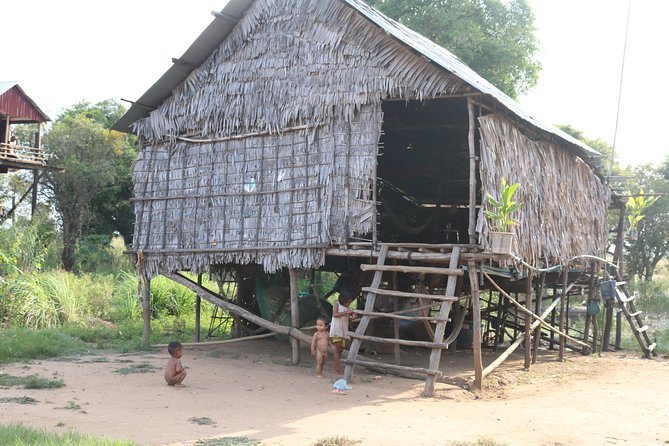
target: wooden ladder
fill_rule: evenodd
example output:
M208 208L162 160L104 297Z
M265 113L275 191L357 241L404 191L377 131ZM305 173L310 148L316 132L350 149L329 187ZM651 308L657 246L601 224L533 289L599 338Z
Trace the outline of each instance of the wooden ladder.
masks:
M635 295L630 295L627 289L626 283L617 271L616 273L617 279L615 284L614 295L619 307L627 320L646 358L650 359L654 356L657 356L656 345L650 338L648 334L649 325L645 324L641 316L643 312L636 309L634 302Z
M355 332L350 334L353 339L346 361L345 379L350 382L355 364L371 368L378 367L388 370L427 376L423 396L432 396L437 377L441 375L439 367L442 350L446 348L456 339L465 314L461 311L461 316L449 337L444 339L446 325L449 320L452 304L459 299L454 296L458 277L463 275L463 270L458 267L460 248L455 246L451 253L444 256L450 256L448 268L398 265L385 265L389 246L382 243L376 265L361 265L362 270L375 271L371 286L362 288L366 295L364 311L358 313L363 315ZM432 348L427 368L403 366L396 364L387 364L371 361L363 361L357 358L362 340L400 345ZM396 320L431 321L436 323L432 342L377 337L365 335L372 317L387 317ZM443 296L390 290L380 288L384 272L419 273L439 274L448 276L445 292ZM421 301L436 305L439 309L437 316L409 316L400 312L388 313L373 312L377 294L399 298L417 298Z

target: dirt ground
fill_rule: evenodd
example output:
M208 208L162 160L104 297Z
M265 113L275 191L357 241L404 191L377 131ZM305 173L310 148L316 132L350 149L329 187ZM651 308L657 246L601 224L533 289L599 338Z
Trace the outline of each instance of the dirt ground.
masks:
M0 423L18 422L60 433L72 428L80 433L135 441L143 445L187 445L201 439L228 437L247 437L261 441L261 445L313 445L317 440L338 435L360 441L359 445L443 445L487 439L510 445L650 445L669 444L669 358L645 360L633 352L585 356L567 351L566 363L557 362L557 353L543 350L537 363L528 371L523 370L523 352L517 353L484 382L483 392L466 390L473 377L471 352L444 353L441 365L446 377L437 384L434 397L422 399L423 382L375 373L357 368L351 389L344 395L332 394L332 358L327 362L328 379L316 379L313 360L305 346L300 366L291 366L289 342L266 339L234 343L187 347L182 362L189 369L184 388L167 387L161 375L167 360L166 348L142 355L94 355L59 361L42 361L1 366L0 372L16 376L35 375L64 380L63 388L30 390L16 387L0 389ZM33 405L8 402L25 396L38 400ZM484 364L491 362L498 353L485 352Z

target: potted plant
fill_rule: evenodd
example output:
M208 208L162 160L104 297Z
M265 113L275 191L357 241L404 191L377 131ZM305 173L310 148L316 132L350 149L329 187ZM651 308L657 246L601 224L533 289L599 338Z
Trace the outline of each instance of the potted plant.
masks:
M657 196L645 197L643 188L640 188L639 194L636 196L629 195L626 205L628 213L628 218L629 226L627 234L630 241L636 241L638 237L638 224L644 217L644 211L656 201L659 197Z
M490 223L491 245L491 252L498 254L510 254L513 240L513 233L510 232L510 227L517 224L517 221L510 216L522 206L522 202L515 202L514 195L519 186L519 183L508 184L502 177L499 193L499 198L493 197L490 193L486 193L488 204L490 209L484 209L484 214Z

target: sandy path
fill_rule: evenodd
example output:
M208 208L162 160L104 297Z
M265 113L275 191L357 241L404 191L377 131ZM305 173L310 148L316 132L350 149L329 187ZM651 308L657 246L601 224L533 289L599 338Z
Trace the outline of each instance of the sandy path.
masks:
M344 435L365 445L443 445L450 441L475 441L483 437L514 445L656 445L669 443L669 362L666 357L652 361L639 359L636 354L609 353L602 357L567 354L567 363L556 363L554 354L546 351L529 372L522 370L522 357L516 357L486 381L484 392L474 394L452 384L437 383L435 398L421 398L422 382L387 376L377 380L363 369L356 372L352 390L343 396L330 393L332 379L315 379L312 359L304 349L304 363L296 367L289 366L290 350L286 342L264 341L187 348L183 361L189 370L185 389L170 388L163 383L162 370L167 358L163 351L142 355L97 355L66 361L44 361L0 367L0 373L61 378L67 384L64 388L32 390L16 388L0 389L0 398L27 396L39 400L37 404L0 403L0 423L19 422L57 432L71 429L93 435L132 439L143 445L163 445L221 436L246 436L263 441L263 445L309 445L327 436ZM450 382L462 385L471 378L470 353L445 354L441 367L453 377ZM154 366L148 373L121 374L118 370L143 364ZM210 420L215 424L197 424L191 419ZM331 370L331 358L325 369Z

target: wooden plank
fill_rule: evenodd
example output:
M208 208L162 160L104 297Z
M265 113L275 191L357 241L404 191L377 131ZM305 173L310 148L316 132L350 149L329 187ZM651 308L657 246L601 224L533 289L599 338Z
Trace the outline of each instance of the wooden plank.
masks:
M363 361L359 360L351 361L344 359L341 361L348 364L362 365L360 366L369 367L375 369L384 369L398 371L402 371L418 373L432 375L442 376L442 371L433 371L423 368L405 366L383 363L371 361Z
M356 333L350 333L351 338L370 341L379 343L401 345L408 346L429 348L442 349L448 348L449 344L439 343L435 343L428 341L417 341L401 339L390 338L386 338L368 335L360 335Z
M436 300L441 301L449 301L451 302L459 300L457 297L446 297L439 295L416 293L404 292L392 290L376 288L372 287L363 287L362 290L364 292L370 292L376 294L390 296L410 298L419 298Z
M437 263L448 263L450 260L450 253L423 253L410 251L406 252L392 251L387 254L387 258L394 259L412 261L423 261ZM352 249L330 248L326 250L326 255L349 257L357 257L366 258L375 257L379 254L376 250L366 249ZM491 260L506 260L511 259L510 255L486 253L460 253L459 258L463 261L474 260L478 261Z
M649 329L649 326L647 325L645 325L637 329L637 332L642 333Z
M430 355L429 370L438 370L441 357L441 349L437 348L433 348ZM441 344L443 340L446 326L446 322L441 321L436 324L434 339L434 344ZM457 278L451 275L448 278L445 294L446 299L454 297L457 282ZM429 375L426 381L423 396L431 396L434 390L436 380L434 375ZM440 308L438 316L442 319L448 319L452 305L452 301L446 301ZM454 247L449 264L449 268L454 269L457 267L459 261L460 249Z
M373 317L379 318L384 317L394 319L409 320L418 321L423 320L436 322L443 320L436 316L410 316L399 314L402 311L414 311L420 308L430 308L436 305L426 305L426 306L415 308L408 310L403 310L396 312L389 313L381 312L369 312L358 310L351 310L355 313L361 315L367 315ZM446 321L447 322L451 320L449 317Z
M482 375L483 367L481 347L481 309L479 287L476 264L471 261L468 264L469 275L472 297L472 310L473 318L472 322L473 338L473 352L474 382L473 387L481 391L482 385Z
M359 267L364 271L376 271L378 270L390 272L415 273L419 273L443 275L453 275L462 276L465 272L461 269L452 269L433 267L408 266L402 265L377 265L363 264Z
M357 360L357 357L361 343L361 339L354 339L349 350L347 359L354 361ZM364 311L369 312L373 311L376 295L374 292L368 292L365 301ZM356 329L356 334L363 335L366 331L370 320L369 316L363 316ZM388 253L388 246L383 243L377 258L377 264L381 265L384 264ZM381 271L376 271L370 288L376 289L381 283L383 275ZM344 376L347 382L351 381L353 374L353 364L347 364L345 370Z

